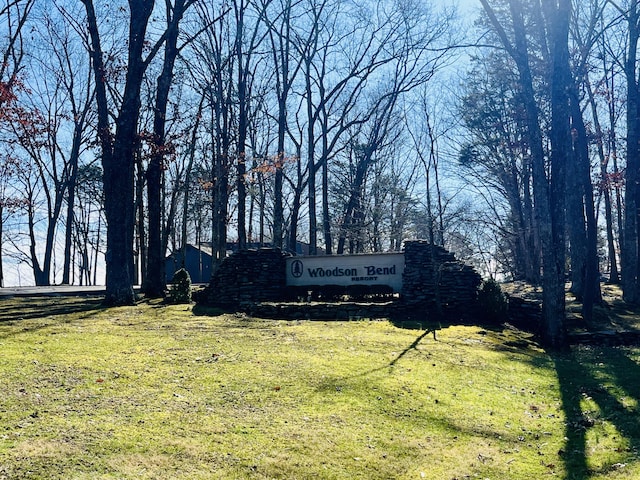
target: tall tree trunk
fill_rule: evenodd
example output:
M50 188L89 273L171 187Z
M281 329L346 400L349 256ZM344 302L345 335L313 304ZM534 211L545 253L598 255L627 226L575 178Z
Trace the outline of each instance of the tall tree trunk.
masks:
M71 284L72 250L73 225L74 221L75 188L77 169L77 164L72 166L72 171L70 174L68 195L67 196L67 209L66 214L65 237L63 271L62 284L67 285Z
M285 161L285 135L287 127L287 114L286 97L278 102L279 107L278 122L278 127L277 154L275 162L274 204L273 233L273 244L275 248L283 248L284 220L283 195L283 186L284 174L283 170Z
M568 80L570 83L566 89L569 96L571 127L570 135L573 140L573 148L577 177L579 181L579 190L581 194L581 209L584 213L585 223L583 227L583 236L585 240L583 283L583 288L580 294L582 298L582 307L583 319L588 322L592 321L594 304L601 302L600 277L598 257L598 238L593 189L591 174L588 139L578 95L577 87L572 79L568 59L566 66Z
M212 240L213 259L212 272L214 272L223 260L226 254L228 199L229 181L228 168L229 146L229 113L227 104L222 104L223 94L222 71L220 70L217 88L213 106L214 112L212 132L215 132L216 137L213 148L214 164L212 173L213 183L213 225Z
M245 249L247 240L246 227L246 146L247 140L248 118L247 79L249 63L249 58L245 59L243 46L244 36L244 22L245 6L244 1L241 1L239 6L234 2L236 18L236 40L237 74L238 118L238 134L237 157L236 161L237 169L237 177L236 184L238 205L237 210L237 219L238 249Z
M184 268L186 259L187 231L189 204L191 188L191 176L196 153L196 145L201 117L202 116L198 113L193 126L189 146L189 160L185 172L183 182L183 200L182 211L181 246L180 250L181 252L179 268ZM199 101L198 111L201 112L205 98L204 93ZM198 227L197 232L201 231Z
M309 255L317 255L317 234L318 226L317 221L316 188L316 178L317 170L315 160L315 117L313 111L313 94L311 80L311 58L305 59L305 77L306 107L308 123L307 128L307 153L308 185L309 233Z
M36 247L35 224L33 207L31 202L29 202L27 210L29 237L29 247L32 269L34 276L34 281L36 286L43 286L48 285L48 280L39 262Z
M1 201L0 203L0 288L4 288L4 275L3 252L2 248L4 235L4 208Z
M355 151L356 159L356 172L352 183L350 187L350 194L345 207L339 235L337 249L336 253L339 255L344 253L345 243L348 238L353 242L358 240L359 234L358 216L362 207L361 202L363 194L363 188L368 171L371 164L376 147L372 145L364 148L360 151ZM355 244L351 243L350 253L354 253L355 248Z
M574 294L579 301L583 301L583 296L585 289L585 281L587 250L587 241L585 229L586 221L584 213L584 205L583 201L584 195L583 187L580 176L579 165L580 160L578 151L574 149L571 155L567 156L566 163L567 173L566 177L567 181L566 189L567 227L569 241L571 264L571 272L570 270L571 282L570 291Z
M176 0L172 12L167 1L167 25L163 66L162 70L158 78L154 111L153 132L152 140L154 147L146 173L148 220L148 238L146 272L142 288L146 296L153 298L161 298L166 290L165 263L165 252L163 237L162 212L163 208L162 195L165 163L169 152L169 147L166 143L166 116L169 99L169 95L173 79L174 67L179 51L177 44L179 32L179 24L189 3L184 0Z
M292 11L292 0L285 0L281 14L281 24L278 32L272 28L269 32L275 69L276 87L278 107L277 126L277 150L274 168L275 172L274 187L274 201L272 239L274 247L283 248L284 226L284 207L283 198L284 166L287 161L285 139L288 126L288 100L294 79L302 64L302 59L298 59L296 64L291 64L292 57L291 53L292 33L291 23Z
M333 252L333 242L331 230L331 219L329 201L329 152L327 134L328 136L328 116L325 108L323 108L322 131L322 154L321 158L322 182L322 219L323 233L325 248L325 253L330 256Z
M515 62L517 67L526 119L526 124L529 147L531 152L534 205L540 245L543 270L542 282L543 286L543 337L546 344L554 348L563 348L566 344L566 334L564 321L565 309L564 270L564 224L559 224L564 218L564 207L563 196L559 197L560 193L564 194L564 171L560 159L552 165L554 182L551 189L546 174L542 132L539 123L539 114L529 62L527 34L522 13L521 0L508 0L514 31L514 44L512 45L504 29L486 0L480 0L503 45ZM561 119L556 111L556 133L560 136ZM553 73L554 77L558 77L559 59L555 59ZM552 30L559 36L560 28ZM556 152L556 158L562 152ZM561 0L565 5L567 0ZM558 48L564 47L559 43Z
M605 205L605 222L609 267L609 283L618 283L619 279L618 265L615 245L613 221L613 213L610 182L608 180L608 157L605 153L604 146L604 137L605 133L603 132L592 86L588 79L585 82L590 107L593 120L595 133L597 138L597 149L599 161L601 181L600 183Z
M80 151L85 124L85 120L89 110L88 106L89 102L87 102L87 108L85 108L75 124L72 148L69 161L70 169L69 175L67 181L67 204L65 237L64 258L62 284L70 284L72 256L71 254L74 218L75 198Z
M291 181L293 192L293 198L291 208L287 247L288 251L294 253L297 251L298 235L298 228L300 212L302 205L302 196L305 190L306 184L302 167L302 155L299 143L296 149L297 166L296 171L296 179L295 184Z
M53 208L49 215L45 245L45 251L44 253L42 285L51 285L51 272L55 243L56 231L62 210L64 193L64 186L56 183L55 192L55 196Z
M146 282L147 272L148 248L144 194L146 184L145 180L146 176L141 153L139 150L135 155L136 174L134 202L137 219L135 224L136 228L136 232L134 240L134 256L133 283L136 285L142 285Z
M550 191L552 248L549 252L543 252L544 257L550 257L548 261L552 270L545 282L545 287L551 286L552 292L548 299L551 303L545 316L546 324L545 339L550 346L557 349L566 347L566 333L564 323L565 297L564 283L565 271L565 210L566 166L571 160L571 123L570 100L568 94L572 81L569 63L568 36L571 10L571 0L558 0L557 6L550 8L548 19L549 23L551 59L551 107L552 111L551 126L551 187Z
M115 132L113 139L109 123L110 113L106 90L106 71L104 64L98 24L92 0L81 0L86 8L89 34L91 39L91 55L96 84L96 99L98 110L98 133L101 145L102 156L105 214L107 221L106 288L104 303L108 305L133 304L135 297L133 289L133 244L135 217L134 194L134 173L135 153L138 146L137 131L140 108L140 90L146 65L141 56L146 45L145 39L146 29L155 2L151 0L129 0L130 17L128 45L127 71L121 106L115 124Z
M258 180L259 188L259 226L258 241L260 245L265 244L266 227L265 223L266 215L266 207L267 199L264 175L261 173L258 174L259 182Z
M625 172L625 200L624 237L622 257L622 277L623 296L626 301L633 304L640 302L640 287L638 283L639 268L638 263L640 257L638 253L638 243L640 239L638 232L638 218L640 214L640 152L640 92L636 74L638 41L640 36L638 1L632 0L627 11L628 35L627 59L625 66L625 74L627 86L627 114L626 119L627 139L626 143L627 151L627 166Z

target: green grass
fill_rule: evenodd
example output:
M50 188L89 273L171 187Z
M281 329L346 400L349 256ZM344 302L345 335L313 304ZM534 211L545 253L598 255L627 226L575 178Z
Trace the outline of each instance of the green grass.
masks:
M97 299L5 299L0 301L0 479L435 479L640 479L640 416L640 349L581 347L564 356L549 356L521 332L454 325L437 331L437 339L418 330L400 329L385 321L329 322L268 321L238 316L194 314L191 307L143 302L133 307L101 308Z

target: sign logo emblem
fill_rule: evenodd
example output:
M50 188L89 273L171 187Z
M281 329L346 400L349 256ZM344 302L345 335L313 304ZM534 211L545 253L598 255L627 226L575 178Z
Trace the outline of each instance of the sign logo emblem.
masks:
M303 264L301 260L296 260L291 263L291 273L294 278L299 278L303 275L304 269Z

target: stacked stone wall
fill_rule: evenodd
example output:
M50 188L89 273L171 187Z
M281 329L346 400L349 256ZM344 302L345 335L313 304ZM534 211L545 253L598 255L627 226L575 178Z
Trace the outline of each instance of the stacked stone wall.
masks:
M362 303L357 304L345 302L332 303L328 302L323 306L300 303L296 307L283 304L295 296L295 289L286 285L286 255L277 249L265 249L240 251L224 260L215 273L209 285L198 297L198 302L233 310L271 317L280 315L284 318L318 318L322 315L326 318L369 318L392 317L406 312L430 319L442 317L463 317L475 311L478 288L482 280L474 269L456 260L454 255L443 248L421 241L414 241L405 243L405 264L402 293L398 299L380 305L371 303L369 307Z
M237 252L225 259L215 272L210 283L199 297L200 303L230 309L241 310L243 305L261 302L276 302L281 300L286 288L286 256L279 249L263 248L256 250L246 250Z
M405 267L403 278L402 298L405 309L420 311L432 317L465 317L475 313L478 289L482 281L480 275L471 267L457 260L454 254L439 246L432 245L424 241L405 242Z

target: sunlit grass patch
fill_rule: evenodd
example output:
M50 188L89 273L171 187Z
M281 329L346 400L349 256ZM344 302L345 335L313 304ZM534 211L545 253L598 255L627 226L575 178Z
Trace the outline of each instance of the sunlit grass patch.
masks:
M38 317L35 306L25 300L0 306L4 320L0 324L0 390L0 478L147 478L227 478L428 479L635 478L640 472L636 453L640 444L637 410L640 389L631 378L638 373L638 349L580 348L569 356L551 358L521 331L452 325L437 332L437 339L418 330L400 329L385 321L332 322L270 321L234 315L196 316L188 306L168 306L158 302L108 309L70 299L71 309L59 298L54 312L43 309ZM20 311L31 312L22 319L7 320Z

